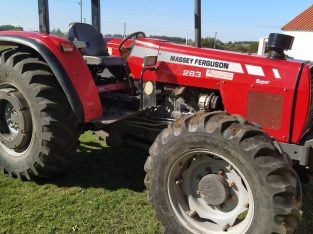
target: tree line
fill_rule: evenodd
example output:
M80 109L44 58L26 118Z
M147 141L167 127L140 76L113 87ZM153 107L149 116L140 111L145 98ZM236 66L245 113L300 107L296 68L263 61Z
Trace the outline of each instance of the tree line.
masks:
M206 37L201 40L202 47L207 48L214 48L216 49L232 51L246 53L256 53L258 49L258 42L256 41L236 41L234 42L230 41L226 43L222 42L221 40L210 37ZM175 43L181 44L185 44L192 46L196 45L194 41L190 39L188 39L186 44L186 39L187 38L177 37L163 36L155 35L151 35L148 37L169 41ZM104 36L106 37L121 38L124 36L120 34L105 34Z
M207 48L213 48L223 50L233 51L245 53L256 53L258 49L258 42L256 41L236 41L234 42L230 41L226 43L222 42L221 40L210 37L204 37L206 38L202 38L202 47ZM186 38L179 37L163 36L155 35L151 35L148 37L169 41L175 43L182 44L186 44ZM10 25L1 25L0 27L0 31L8 30L12 30L23 31L23 27ZM62 31L61 29L57 28L58 29L53 29L51 30L51 34L56 35L62 37L66 37L67 33ZM108 37L117 38L121 38L124 36L120 34L106 34L103 36ZM187 45L194 46L194 41L190 39L187 40Z
M15 31L23 31L23 27L10 25L0 25L0 31L14 30Z

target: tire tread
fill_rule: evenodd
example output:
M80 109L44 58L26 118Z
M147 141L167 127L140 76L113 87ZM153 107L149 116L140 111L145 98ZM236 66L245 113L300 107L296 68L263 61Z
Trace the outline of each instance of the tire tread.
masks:
M10 171L6 168L3 169L10 175L28 179L35 177L49 177L59 172L67 166L72 160L78 146L78 140L80 133L78 126L78 122L71 109L65 95L61 89L48 64L35 55L29 52L16 49L9 49L1 52L0 59L0 65L9 66L21 75L22 79L28 84L34 92L37 107L42 117L41 121L42 129L41 148L36 160L31 163L28 168L20 172L14 171Z
M272 202L275 212L272 216L273 223L267 225L271 233L293 233L298 225L300 219L301 199L301 193L297 187L299 181L295 172L283 158L279 151L275 146L276 143L268 136L266 132L244 120L243 118L237 115L231 115L224 112L216 112L208 113L200 112L192 116L185 116L170 124L168 128L163 130L159 135L149 150L150 155L147 159L144 169L146 173L145 184L148 191L148 199L155 207L155 216L164 224L166 231L171 229L167 224L168 216L160 211L155 197L160 195L154 193L153 185L152 183L155 170L159 161L158 155L166 146L169 141L173 142L177 138L183 134L187 133L200 132L208 133L236 144L245 153L252 162L255 168L273 193ZM268 163L259 159L263 157L270 157L270 162ZM279 198L283 197L284 202L278 202Z

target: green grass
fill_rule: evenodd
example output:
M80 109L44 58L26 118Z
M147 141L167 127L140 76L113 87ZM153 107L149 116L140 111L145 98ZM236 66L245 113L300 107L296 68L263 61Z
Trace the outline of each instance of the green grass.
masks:
M12 179L0 172L0 233L87 233L162 233L162 226L154 217L153 208L146 201L146 193L143 183L144 174L143 167L146 156L144 152L131 148L112 149L105 146L104 142L100 142L88 132L81 136L81 145L76 155L76 159L64 173L52 179L27 182L22 182L17 179ZM303 210L303 219L298 233L305 234L313 233L313 183L303 186L304 201Z
M4 50L8 48L14 48L14 46L8 46L0 45L0 51Z
M52 179L33 182L22 182L17 179L12 179L0 172L0 233L102 233L162 233L162 226L155 220L153 209L146 201L146 192L143 184L144 174L143 167L146 156L142 151L130 148L112 149L107 147L88 132L80 137L82 142L76 155L76 159L64 173Z

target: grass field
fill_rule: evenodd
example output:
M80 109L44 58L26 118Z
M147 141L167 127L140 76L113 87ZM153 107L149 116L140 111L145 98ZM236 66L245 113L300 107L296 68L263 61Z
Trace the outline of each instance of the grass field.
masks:
M144 173L143 168L146 156L142 151L130 148L116 149L106 148L104 144L98 141L89 132L82 135L80 147L76 155L77 159L73 162L66 172L55 178L47 180L39 180L35 182L22 182L16 179L11 179L0 172L0 233L70 233L74 232L83 233L162 233L162 227L154 218L153 208L147 204L145 188L143 184Z
M73 162L67 171L55 178L48 180L39 180L35 182L21 182L16 179L11 179L0 172L0 233L99 233L162 233L162 226L155 220L153 209L146 203L146 194L143 182L144 174L143 169L146 153L132 148L113 149L105 147L104 143L97 140L88 132L81 136L81 145L76 155L77 159ZM304 200L303 219L298 233L313 233L313 183L304 185Z
M0 45L0 51L4 50L8 48L13 48L15 47L9 46Z

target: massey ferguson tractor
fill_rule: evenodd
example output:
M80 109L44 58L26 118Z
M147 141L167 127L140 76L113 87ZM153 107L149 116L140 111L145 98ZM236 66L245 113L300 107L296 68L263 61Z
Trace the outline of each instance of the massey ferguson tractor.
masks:
M268 46L269 50L268 56L258 56L192 47L146 37L144 32L136 32L123 39L105 39L100 32L100 0L92 0L92 25L81 23L71 23L67 39L49 34L48 0L38 0L40 32L26 32L6 31L0 33L0 46L7 48L0 52L0 168L10 176L25 179L51 176L63 170L72 159L78 145L78 139L82 130L91 129L101 135L104 131L108 133L108 143L121 146L124 139L135 139L139 142L152 142L144 169L147 173L144 181L149 193L148 200L154 205L156 217L162 222L166 233L263 233L294 233L301 217L301 186L294 167L303 172L313 167L312 147L313 143L312 125L313 121L313 62L286 59L284 51L291 48L294 39L288 35L270 34Z

